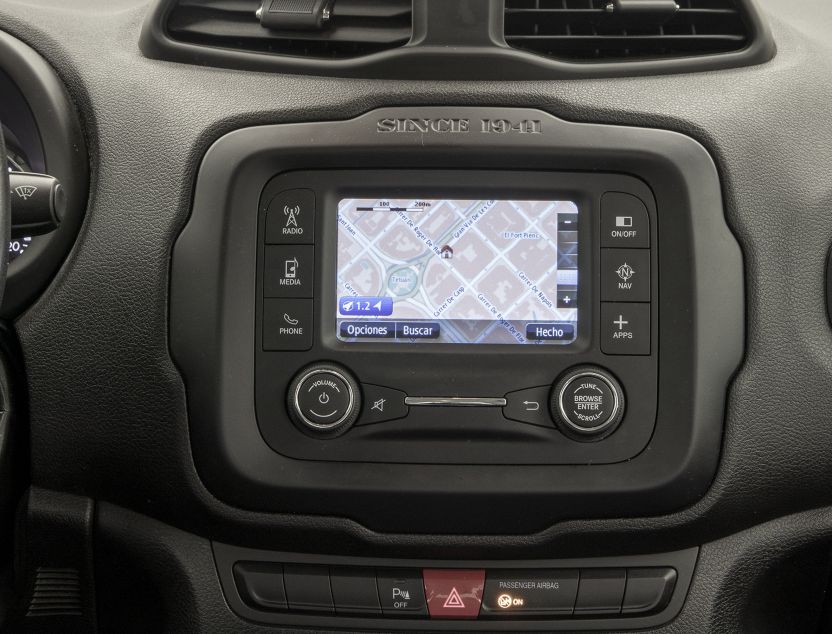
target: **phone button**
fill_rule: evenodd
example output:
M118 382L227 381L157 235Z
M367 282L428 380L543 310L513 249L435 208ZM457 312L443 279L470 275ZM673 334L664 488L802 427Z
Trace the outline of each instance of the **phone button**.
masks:
M313 339L313 299L272 299L266 298L264 302L263 321L263 349L268 351L273 350L287 351L308 350L312 347Z
M266 244L314 244L315 193L311 190L305 189L295 189L282 192L273 199L269 205L266 217L265 238Z

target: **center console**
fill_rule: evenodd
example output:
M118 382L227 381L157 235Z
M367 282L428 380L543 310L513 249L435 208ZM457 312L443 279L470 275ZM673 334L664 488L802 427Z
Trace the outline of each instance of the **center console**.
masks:
M661 514L695 503L709 487L718 463L725 394L744 347L742 254L725 222L716 167L705 149L689 137L665 131L567 122L537 110L480 108L391 108L343 121L264 126L230 132L209 149L199 170L191 216L174 246L171 274L170 348L186 383L194 464L208 490L227 504L261 512L306 513L356 522L373 531L411 533L532 533L565 519Z
M275 177L263 189L259 215L255 401L260 432L274 451L297 459L385 463L518 465L608 463L630 459L643 450L652 435L656 419L659 316L655 202L647 185L628 175L533 171L409 170L301 170Z

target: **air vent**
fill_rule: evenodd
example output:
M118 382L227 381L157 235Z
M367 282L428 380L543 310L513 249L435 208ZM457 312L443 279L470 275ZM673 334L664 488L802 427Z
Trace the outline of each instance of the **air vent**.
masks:
M656 0L653 11L643 1L613 0L505 0L505 39L509 46L553 58L578 61L604 61L672 58L718 54L741 50L749 45L749 33L736 0L679 0L669 5L662 0ZM637 10L628 11L628 5Z
M358 57L402 46L410 40L412 29L412 0L335 0L331 5L331 16L320 30L295 30L277 31L264 28L256 16L261 4L260 0L179 0L173 7L167 19L166 29L171 39L187 43L233 50L311 58L342 59Z

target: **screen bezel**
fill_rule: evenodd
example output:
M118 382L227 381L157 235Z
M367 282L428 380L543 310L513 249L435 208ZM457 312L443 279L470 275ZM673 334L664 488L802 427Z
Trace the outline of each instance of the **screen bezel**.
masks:
M330 173L330 186L315 190L318 224L316 257L318 284L316 292L316 310L320 319L320 327L315 336L326 347L341 351L403 352L420 350L433 353L457 352L462 353L474 351L493 354L501 354L522 352L547 354L572 353L589 349L593 343L594 324L598 317L592 309L600 296L595 274L598 264L593 256L598 247L597 218L600 212L589 191L576 187L552 187L536 173L457 171L438 170L410 171L389 170L383 173L367 172L360 185L347 185ZM401 198L460 199L480 198L506 200L545 200L574 202L578 209L578 272L579 280L577 334L575 340L566 344L512 344L363 341L345 342L337 337L338 304L337 292L338 204L344 198L373 198L377 197Z

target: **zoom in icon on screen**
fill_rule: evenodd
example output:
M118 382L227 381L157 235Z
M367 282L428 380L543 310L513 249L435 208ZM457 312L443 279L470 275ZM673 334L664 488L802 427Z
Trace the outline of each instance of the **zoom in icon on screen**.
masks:
M338 209L337 298L337 337L346 343L387 341L396 343L570 345L578 338L579 255L580 211L576 202L552 200L495 200L361 198L340 200Z

